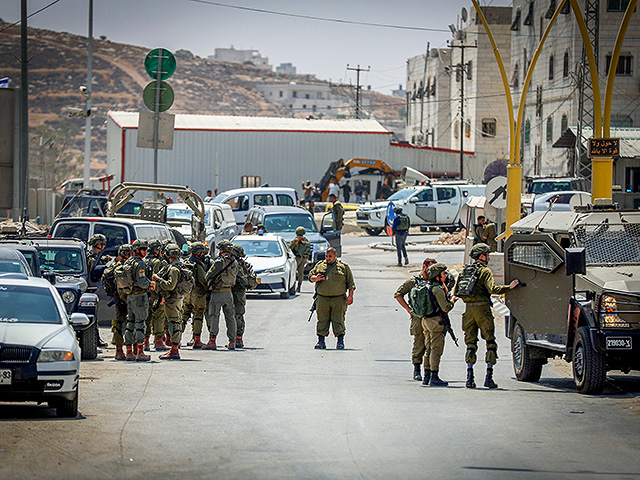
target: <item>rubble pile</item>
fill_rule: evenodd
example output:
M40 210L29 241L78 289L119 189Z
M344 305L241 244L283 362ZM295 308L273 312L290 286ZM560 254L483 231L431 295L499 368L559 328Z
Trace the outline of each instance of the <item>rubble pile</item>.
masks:
M467 234L467 229L462 229L454 234L444 232L440 234L438 238L430 243L432 245L464 245Z
M20 222L15 222L10 219L5 221L0 222L0 235L14 236L23 233L21 232L23 224ZM24 225L25 229L24 236L35 237L43 236L44 237L48 234L49 226L39 225L27 221Z

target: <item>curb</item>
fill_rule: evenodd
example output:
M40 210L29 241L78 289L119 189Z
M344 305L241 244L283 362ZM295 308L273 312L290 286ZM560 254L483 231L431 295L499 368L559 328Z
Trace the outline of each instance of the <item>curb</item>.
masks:
M441 245L421 244L407 245L406 246L407 251L418 252L462 252L466 249L464 245ZM396 251L396 247L389 243L372 243L367 246L373 249L378 249L386 251Z

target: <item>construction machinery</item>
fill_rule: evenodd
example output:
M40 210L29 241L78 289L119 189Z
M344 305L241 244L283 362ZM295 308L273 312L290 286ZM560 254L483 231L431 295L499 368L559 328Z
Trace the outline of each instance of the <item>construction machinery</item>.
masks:
M329 193L329 184L333 178L338 185L342 178L351 178L352 175L351 168L362 168L363 170L358 172L359 175L377 173L380 177L377 183L375 198L379 198L384 185L386 184L389 188L389 193L395 192L395 184L400 175L383 161L372 159L352 158L346 161L342 159L331 163L319 183L319 187L322 193L322 201L327 201Z

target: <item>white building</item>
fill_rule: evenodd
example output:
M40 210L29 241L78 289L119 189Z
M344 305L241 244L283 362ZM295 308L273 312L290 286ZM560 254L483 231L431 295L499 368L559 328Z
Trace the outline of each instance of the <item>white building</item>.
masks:
M277 73L281 73L287 75L296 75L296 67L291 63L281 63L277 68L276 66L276 71Z
M255 66L262 69L272 70L272 66L269 64L268 57L262 57L258 50L236 50L233 46L229 48L216 48L214 56L209 56L208 59L218 61L238 63L250 63Z
M257 90L264 96L267 101L282 104L297 114L302 113L321 113L325 115L337 116L338 114L347 115L350 113L353 103L347 96L334 93L329 85L323 84L318 85L310 84L298 84L294 82L284 84L265 84L257 86Z

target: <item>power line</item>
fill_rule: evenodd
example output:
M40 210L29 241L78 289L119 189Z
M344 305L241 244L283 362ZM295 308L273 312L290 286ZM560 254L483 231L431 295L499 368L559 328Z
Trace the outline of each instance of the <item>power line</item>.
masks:
M61 0L54 0L54 1L40 9L34 12L26 17L27 19L43 11L59 2ZM0 33L14 26L20 25L21 21L18 21L5 27L1 29L0 28Z

